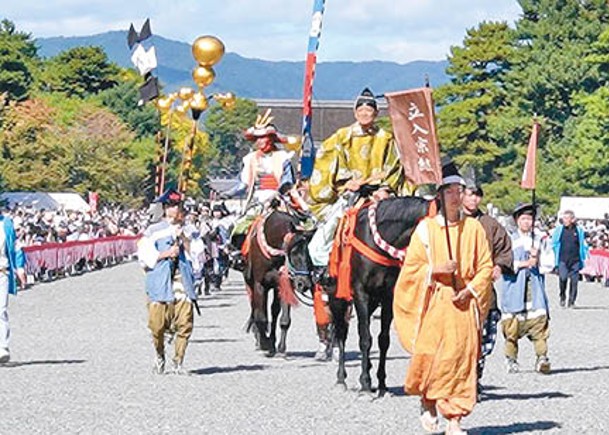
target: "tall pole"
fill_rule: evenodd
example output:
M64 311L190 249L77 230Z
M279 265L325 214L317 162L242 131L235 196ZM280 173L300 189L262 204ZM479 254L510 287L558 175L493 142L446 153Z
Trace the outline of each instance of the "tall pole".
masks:
M301 152L300 171L300 179L308 179L312 175L315 156L315 150L312 132L312 106L313 84L317 59L317 53L321 32L323 15L325 7L325 0L314 0L312 22L309 37L305 69L303 97L303 118L302 135L303 139Z
M449 229L445 200L445 193L443 188L441 186L440 191L440 204L441 210L444 220L444 224L446 240L449 261L453 260L452 248ZM454 272L451 275L451 282L453 291L457 292L456 278Z
M169 138L171 130L172 114L174 113L171 111L169 111L169 116L167 125L165 133L164 148L162 159L159 189L162 195L164 191L165 181L167 166L168 155L169 145Z

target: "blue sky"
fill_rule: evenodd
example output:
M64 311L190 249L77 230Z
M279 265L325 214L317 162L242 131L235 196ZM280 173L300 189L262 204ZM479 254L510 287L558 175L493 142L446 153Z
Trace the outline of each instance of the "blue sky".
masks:
M308 0L26 0L0 0L0 15L15 22L19 30L30 32L35 37L87 35L112 30L127 29L132 21L139 27L147 17L151 18L153 32L168 38L191 43L198 35L212 34L223 40L228 50L246 57L273 60L302 60L305 55L313 1ZM349 60L385 60L403 63L415 60L436 60L445 58L451 46L462 42L466 29L473 27L483 20L504 20L511 24L519 17L520 9L516 0L327 0L319 56L320 61Z

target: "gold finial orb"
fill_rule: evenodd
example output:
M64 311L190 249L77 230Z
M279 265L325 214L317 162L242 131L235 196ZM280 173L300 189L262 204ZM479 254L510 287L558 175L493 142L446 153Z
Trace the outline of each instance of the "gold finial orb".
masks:
M202 112L206 110L208 106L208 101L204 94L200 92L196 92L192 97L189 104L191 108L195 111Z
M178 95L180 99L185 101L191 99L194 93L194 91L192 88L188 87L183 87L179 89Z
M215 73L212 67L204 66L199 66L194 69L192 74L193 80L200 88L203 87L208 86L214 81L215 77Z
M212 66L219 62L224 54L225 50L224 44L217 38L213 36L207 35L196 38L192 45L192 54L196 61L202 66Z

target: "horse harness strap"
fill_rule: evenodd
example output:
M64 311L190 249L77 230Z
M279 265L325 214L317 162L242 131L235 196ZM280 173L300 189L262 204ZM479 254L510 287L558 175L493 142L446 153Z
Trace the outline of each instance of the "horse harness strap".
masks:
M375 203L371 204L368 210L369 225L375 244L382 250L394 259L398 261L398 265L402 264L406 254L406 249L398 249L391 245L382 238L377 228L376 215L378 204L376 201ZM385 265L382 261L386 260L386 258L377 254L376 252L372 251L377 257L384 260L378 261L371 257L369 258L378 263Z
M374 262L383 266L390 267L401 267L403 261L398 259L392 258L388 258L383 255L378 253L364 243L353 234L351 241L354 249L368 259Z
M275 248L269 245L264 234L264 226L266 222L267 216L258 221L255 229L256 235L256 239L263 255L269 260L275 257L283 256L286 254L286 250Z
M350 283L351 275L351 260L353 249L370 260L385 267L401 267L402 261L392 258L388 258L383 255L378 253L355 236L355 229L358 213L361 208L365 207L370 203L365 203L347 210L339 225L335 238L331 255L329 271L331 276L337 279L337 285L336 298L352 301L352 291Z

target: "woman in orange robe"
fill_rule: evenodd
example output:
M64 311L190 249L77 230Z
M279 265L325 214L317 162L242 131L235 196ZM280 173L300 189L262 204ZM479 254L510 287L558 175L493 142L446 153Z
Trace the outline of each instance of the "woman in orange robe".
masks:
M462 433L459 420L471 412L476 402L477 363L480 350L481 321L485 318L489 306L493 264L484 229L475 219L462 216L460 208L464 183L452 165L456 176L443 168L443 184L440 189L444 201L452 250L452 261L449 257L443 216L428 217L420 223L412 237L402 269L395 287L394 307L395 325L402 344L412 356L406 377L404 390L408 394L421 396L422 409L421 422L424 428L431 432L438 431L438 410L448 421L447 433Z

